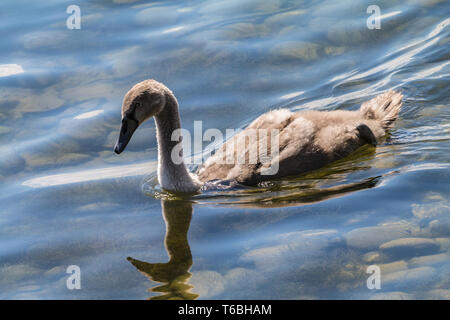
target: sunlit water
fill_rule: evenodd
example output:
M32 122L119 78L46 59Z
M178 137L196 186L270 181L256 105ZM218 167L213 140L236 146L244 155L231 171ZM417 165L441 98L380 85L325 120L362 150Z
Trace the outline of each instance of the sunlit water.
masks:
M380 29L367 29L367 8L373 1L294 1L276 0L168 1L157 3L128 0L78 1L82 17L80 30L66 29L67 9L72 1L6 1L0 2L0 203L0 298L70 299L75 298L200 298L291 299L450 298L450 261L449 144L450 3L438 0L378 1L382 16ZM196 120L202 120L203 128L240 129L264 112L274 108L335 110L357 108L361 103L390 88L404 92L404 106L391 134L377 149L363 148L348 158L313 173L252 188L211 190L186 200L176 199L160 190L155 177L157 155L154 123L150 122L138 130L125 152L118 157L112 150L120 125L120 108L123 95L134 83L152 77L168 85L179 99L183 127L191 131ZM72 264L81 268L81 290L68 290L66 268ZM370 264L381 268L381 289L368 290L366 283Z

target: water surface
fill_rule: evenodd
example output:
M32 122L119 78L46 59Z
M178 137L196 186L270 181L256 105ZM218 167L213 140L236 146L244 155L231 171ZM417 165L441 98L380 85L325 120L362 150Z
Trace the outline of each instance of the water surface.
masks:
M448 93L450 69L450 4L440 0L380 1L381 29L366 28L368 1L211 0L154 2L117 0L78 1L82 17L80 30L66 28L68 1L5 1L0 3L0 202L0 299L170 299L369 299L373 298L450 299L450 241L449 164L450 118ZM404 105L398 121L386 140L375 149L366 146L352 156L310 174L273 182L261 187L206 193L184 201L169 199L158 192L155 176L157 156L155 127L151 120L140 128L121 157L112 153L120 124L120 108L123 95L135 83L148 78L158 79L173 90L179 101L183 128L193 131L194 121L202 120L203 129L242 129L260 114L275 108L331 110L358 108L361 103L390 88L404 93ZM72 264L81 268L81 290L68 290L66 268ZM370 264L381 268L381 290L369 290L366 284Z

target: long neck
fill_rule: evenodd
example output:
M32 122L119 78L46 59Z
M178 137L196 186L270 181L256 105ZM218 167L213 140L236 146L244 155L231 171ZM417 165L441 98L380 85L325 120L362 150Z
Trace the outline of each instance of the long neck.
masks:
M177 192L194 192L199 190L199 186L192 178L187 170L183 160L174 163L172 156L173 149L181 142L179 141L172 141L172 133L177 129L181 129L181 123L178 108L178 103L175 97L171 92L166 92L166 103L164 108L159 114L155 116L155 120L157 132L158 152L158 178L159 182L164 189ZM181 144L177 148L179 157L183 157L182 153Z

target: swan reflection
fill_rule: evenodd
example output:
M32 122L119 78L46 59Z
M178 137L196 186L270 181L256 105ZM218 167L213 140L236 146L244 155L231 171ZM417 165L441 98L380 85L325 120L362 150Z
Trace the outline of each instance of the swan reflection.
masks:
M166 263L151 263L142 261L129 257L127 258L137 269L151 280L162 283L149 291L161 293L161 295L149 298L150 300L171 299L196 299L198 295L189 291L193 288L188 282L192 274L189 271L192 265L192 256L187 237L193 210L191 202L185 201L170 201L162 200L162 205L163 217L165 221L166 225L165 246L169 256L169 261Z

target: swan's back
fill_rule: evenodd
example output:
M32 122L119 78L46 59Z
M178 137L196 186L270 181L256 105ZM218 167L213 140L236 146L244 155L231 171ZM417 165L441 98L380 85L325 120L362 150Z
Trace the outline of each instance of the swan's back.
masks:
M389 91L363 104L359 110L353 111L338 110L334 111L306 111L294 112L284 109L274 110L262 115L256 119L245 129L226 142L223 146L200 167L197 173L199 179L204 182L212 180L233 180L246 185L254 185L262 181L301 173L317 169L329 163L342 158L357 150L361 146L369 143L375 145L385 134L387 129L397 117L402 103L402 95L393 91ZM274 134L274 130L279 132L279 139L278 152L272 152L271 141ZM268 170L272 170L271 174L267 175Z

